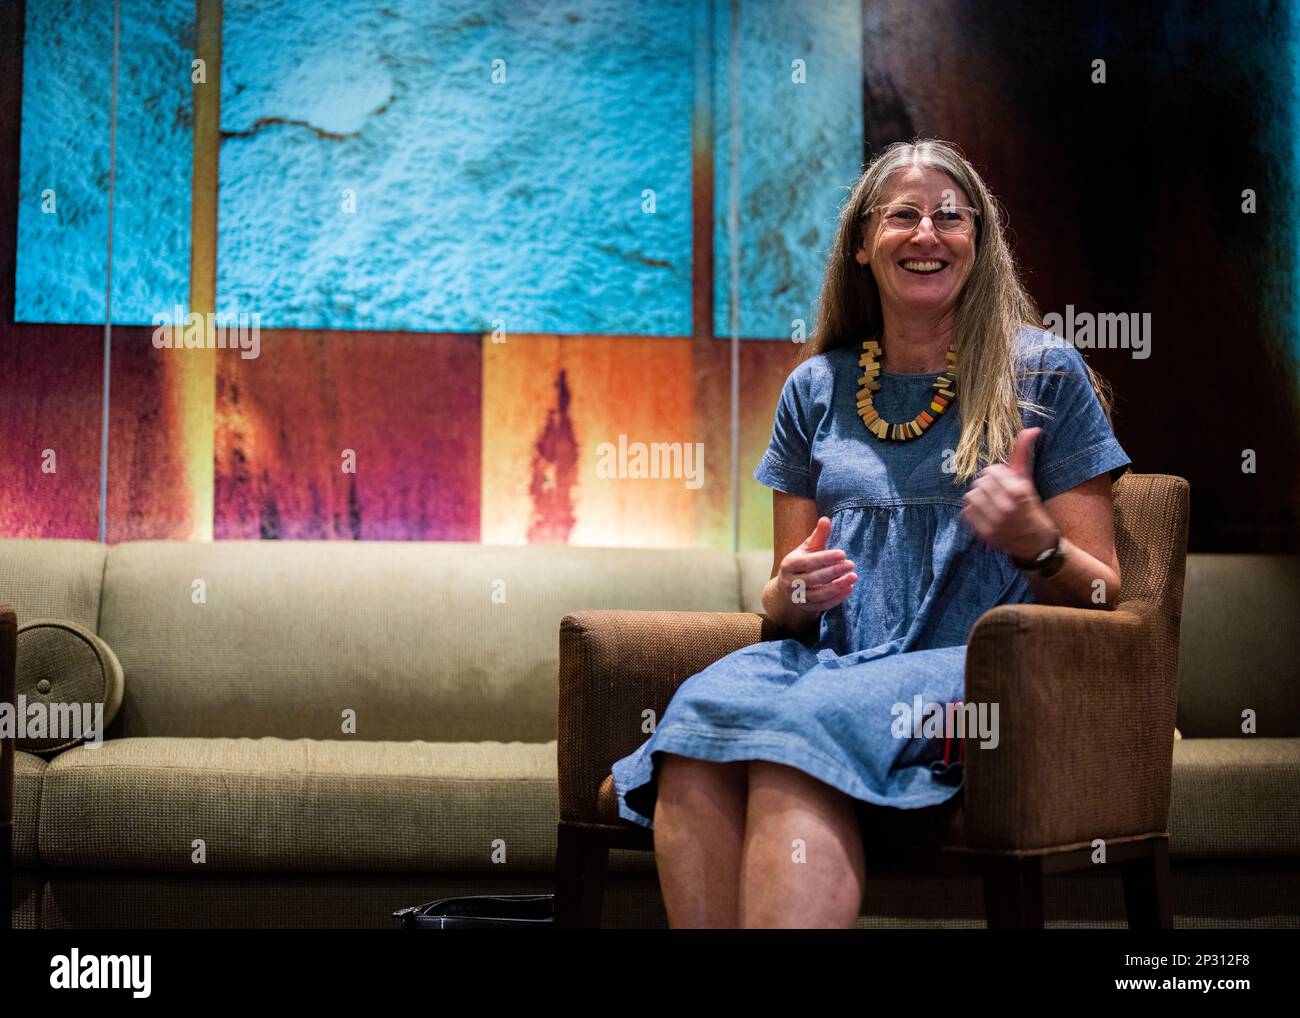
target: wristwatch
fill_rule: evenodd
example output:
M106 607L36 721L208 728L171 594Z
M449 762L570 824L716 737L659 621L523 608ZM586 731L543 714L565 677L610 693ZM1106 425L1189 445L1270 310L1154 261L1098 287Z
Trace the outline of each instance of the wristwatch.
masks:
M1059 527L1055 531L1055 538L1052 545L1048 548L1029 559L1019 559L1013 556L1012 563L1023 572L1037 573L1044 578L1049 578L1059 571L1066 559L1066 554Z

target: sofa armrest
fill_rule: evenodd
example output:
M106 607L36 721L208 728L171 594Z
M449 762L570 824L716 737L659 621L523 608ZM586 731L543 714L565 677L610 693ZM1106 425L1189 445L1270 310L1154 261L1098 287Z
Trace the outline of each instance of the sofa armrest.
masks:
M965 741L967 842L974 848L1025 850L1090 843L1095 839L1118 840L1167 830L1176 703L1177 660L1168 660L1155 605L1135 598L1110 610L1029 604L1001 605L983 614L970 633L965 674L966 702L999 704L999 744L982 750L976 737Z
M657 721L681 683L720 658L755 642L790 636L763 613L593 610L566 614L560 628L557 735L558 777L561 818L568 821L597 822L597 793L615 761L636 749L649 735L641 729L644 710L653 710Z

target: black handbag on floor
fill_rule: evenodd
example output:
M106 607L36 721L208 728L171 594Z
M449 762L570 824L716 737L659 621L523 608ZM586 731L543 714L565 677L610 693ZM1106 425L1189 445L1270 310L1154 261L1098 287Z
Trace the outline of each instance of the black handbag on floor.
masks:
M421 905L404 908L392 913L403 929L552 929L554 914L554 894L511 896L466 896L441 899Z

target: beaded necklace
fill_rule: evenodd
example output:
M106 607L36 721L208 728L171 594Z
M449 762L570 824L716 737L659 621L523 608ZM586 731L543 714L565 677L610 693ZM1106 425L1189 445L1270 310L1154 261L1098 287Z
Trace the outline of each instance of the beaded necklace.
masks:
M920 436L936 418L942 415L956 395L956 381L957 367L955 351L951 348L947 352L948 369L936 378L932 388L937 390L927 410L923 410L911 421L899 424L891 424L882 417L873 405L873 393L882 386L878 378L881 367L879 342L867 339L863 344L864 351L859 362L866 372L858 381L864 386L857 393L857 411L868 431L883 440L909 440Z

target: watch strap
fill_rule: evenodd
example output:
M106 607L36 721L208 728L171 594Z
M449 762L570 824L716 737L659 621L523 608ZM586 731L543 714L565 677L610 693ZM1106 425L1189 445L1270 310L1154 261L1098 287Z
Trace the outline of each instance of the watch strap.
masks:
M1013 564L1022 571L1029 572L1039 572L1046 578L1057 572L1063 563L1064 557L1064 549L1060 529L1056 528L1054 541L1049 547L1032 558L1027 560L1012 557Z

